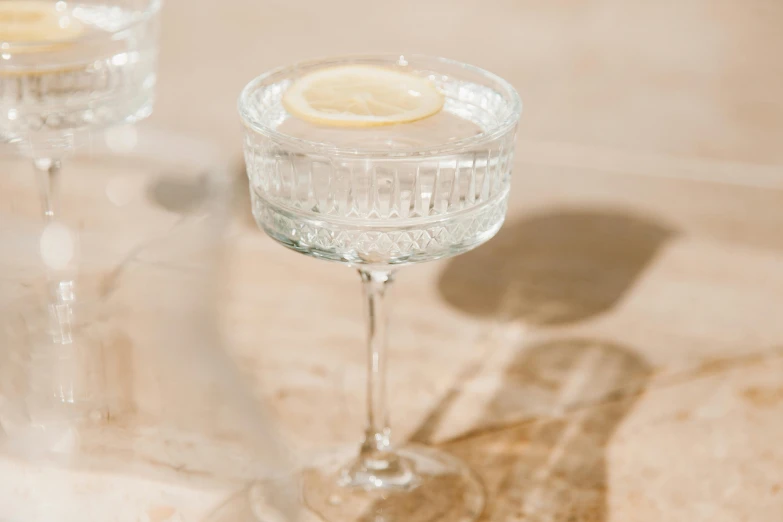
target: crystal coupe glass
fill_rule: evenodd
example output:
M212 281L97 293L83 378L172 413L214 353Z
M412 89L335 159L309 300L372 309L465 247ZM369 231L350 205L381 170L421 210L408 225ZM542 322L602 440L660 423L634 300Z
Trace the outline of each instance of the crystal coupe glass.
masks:
M250 82L240 95L239 110L245 129L244 147L253 211L257 224L282 245L313 257L335 261L357 268L364 288L368 334L367 428L358 454L350 460L337 458L305 473L304 495L309 507L328 520L369 520L376 522L399 520L473 520L481 514L484 504L483 489L477 478L461 461L444 452L423 446L392 446L387 418L385 379L387 292L398 267L461 254L487 241L501 228L506 212L516 129L521 111L519 96L508 82L482 69L450 60L416 56L380 55L346 57L308 62L268 72ZM311 123L290 115L282 99L287 89L301 77L333 67L372 66L426 78L443 94L443 110L418 121L377 126L340 127Z

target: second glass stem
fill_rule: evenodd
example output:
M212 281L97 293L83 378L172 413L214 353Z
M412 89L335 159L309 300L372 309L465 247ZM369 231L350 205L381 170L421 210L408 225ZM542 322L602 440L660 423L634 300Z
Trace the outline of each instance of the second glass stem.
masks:
M34 165L38 179L41 200L44 216L47 221L51 221L55 218L59 201L58 186L61 167L61 160L53 158L35 158Z
M75 298L74 289L74 282L64 267L59 267L46 263L46 273L48 281L50 303L55 314L52 332L65 341L70 338L70 316L72 312L71 306ZM60 217L60 199L59 186L62 163L59 157L44 157L35 157L33 163L36 173L39 190L43 216L47 227ZM48 248L53 246L47 243Z

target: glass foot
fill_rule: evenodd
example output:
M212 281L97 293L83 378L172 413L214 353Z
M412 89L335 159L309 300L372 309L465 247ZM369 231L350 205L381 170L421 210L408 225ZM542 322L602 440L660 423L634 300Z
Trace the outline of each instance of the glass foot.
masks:
M478 478L463 462L447 453L433 448L417 445L409 445L397 451L392 470L385 469L376 474L372 468L356 462L356 448L331 456L317 467L304 471L304 498L309 508L328 522L467 522L476 520L482 513L484 505L484 490Z

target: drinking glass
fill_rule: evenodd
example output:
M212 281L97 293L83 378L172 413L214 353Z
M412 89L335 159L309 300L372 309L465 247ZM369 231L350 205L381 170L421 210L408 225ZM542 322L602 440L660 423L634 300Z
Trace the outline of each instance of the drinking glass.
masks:
M42 212L47 221L56 220L59 206L58 187L63 159L80 144L87 142L91 133L113 125L137 122L151 114L156 76L159 0L1 0L0 5L0 144L15 144L23 155L31 159L37 176ZM72 300L73 283L49 271L51 302Z
M522 104L510 83L480 68L445 59L419 56L381 55L345 57L314 61L274 70L251 81L240 94L239 111L245 128L244 147L254 218L265 232L284 246L313 257L339 262L358 269L364 291L368 338L367 428L357 456L350 461L336 459L305 473L305 501L326 520L370 520L377 522L445 519L467 521L479 517L484 506L483 489L477 477L458 459L442 451L420 445L392 446L387 417L385 378L386 364L387 294L398 267L461 254L485 242L497 232L504 221L509 190L515 135ZM419 122L366 128L321 127L298 120L286 112L281 101L284 92L298 77L324 68L352 64L379 66L429 78L445 94L444 110Z

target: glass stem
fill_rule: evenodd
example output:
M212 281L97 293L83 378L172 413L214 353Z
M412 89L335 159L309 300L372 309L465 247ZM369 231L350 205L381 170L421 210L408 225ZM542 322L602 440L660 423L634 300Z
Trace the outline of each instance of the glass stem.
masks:
M388 416L386 398L387 311L386 294L393 280L393 272L384 270L369 270L359 269L363 284L367 327L368 367L367 394L367 426L364 440L360 452L360 459L366 464L374 462L381 465L392 457L390 450L390 430L388 426Z
M51 223L59 217L59 205L60 201L59 186L62 162L59 157L44 156L34 158L33 162L37 178L43 215L46 223ZM58 314L70 314L72 311L70 307L74 299L74 283L65 270L59 269L47 268L47 275L50 298L50 305L60 306ZM70 324L63 323L58 318L55 330L65 338L71 334L66 331Z
M38 179L40 195L44 216L47 222L51 221L56 217L59 200L58 188L61 166L61 160L56 158L45 157L34 159L34 165Z
M393 280L393 271L387 270L358 269L363 283L368 333L367 425L363 442L357 459L343 471L339 484L343 486L377 490L392 489L409 489L418 485L418 477L408 459L398 456L391 446L386 397L386 369L387 311L386 294Z

